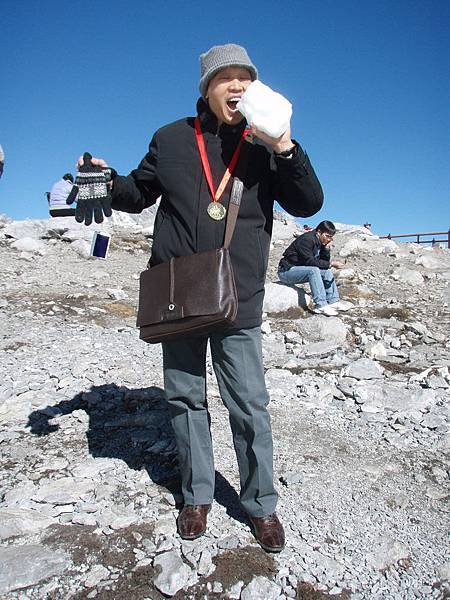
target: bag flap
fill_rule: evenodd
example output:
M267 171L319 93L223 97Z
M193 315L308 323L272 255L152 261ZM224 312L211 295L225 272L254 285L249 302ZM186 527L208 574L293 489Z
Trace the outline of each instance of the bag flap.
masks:
M224 301L230 296L230 291L235 289L232 269L228 250L222 248L173 259L173 292L171 298L170 291L171 280L170 267L170 262L163 263L142 272L140 276L139 305L137 320L138 327L174 320L180 318L215 314L220 311Z

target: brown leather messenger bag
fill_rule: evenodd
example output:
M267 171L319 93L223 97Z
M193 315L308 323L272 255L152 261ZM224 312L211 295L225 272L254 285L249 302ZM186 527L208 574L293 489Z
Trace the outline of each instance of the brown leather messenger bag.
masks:
M243 192L243 183L238 177L234 177L229 205L223 247L177 258L144 270L140 276L139 305L136 325L140 328L140 338L149 343L156 343L184 338L208 335L213 332L232 326L237 314L238 302L236 287L229 252L229 247L234 230Z

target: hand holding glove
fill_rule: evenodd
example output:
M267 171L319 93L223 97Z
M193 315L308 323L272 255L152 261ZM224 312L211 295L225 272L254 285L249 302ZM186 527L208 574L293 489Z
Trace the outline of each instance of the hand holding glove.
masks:
M84 221L86 226L92 223L93 214L96 223L102 223L104 218L112 215L110 188L107 184L115 177L116 173L114 169L97 166L92 163L92 155L86 151L83 156L83 164L79 166L75 184L78 188L77 201L75 216L76 221L80 223ZM66 203L71 204L75 199L69 197Z

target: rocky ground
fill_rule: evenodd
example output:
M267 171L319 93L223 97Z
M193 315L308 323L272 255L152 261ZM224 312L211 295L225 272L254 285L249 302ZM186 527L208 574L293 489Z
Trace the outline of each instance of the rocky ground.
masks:
M225 412L210 367L209 398L216 455L216 496L206 536L190 543L176 536L178 485L175 449L163 395L160 347L142 344L134 327L139 273L145 266L151 242L151 228L124 222L108 225L113 234L111 252L106 262L87 258L91 229L77 227L71 219L18 223L0 217L0 378L0 597L7 599L115 598L140 599L183 598L276 599L419 599L448 597L447 507L449 434L449 302L450 251L379 239L359 228L340 225L334 251L348 262L337 274L342 297L353 302L355 307L337 318L314 315L308 309L307 287L295 289L277 284L276 265L283 250L299 230L295 223L278 214L268 274L264 325L264 353L275 444L275 469L280 497L278 512L286 528L287 547L280 555L268 555L257 545L239 505L237 469Z

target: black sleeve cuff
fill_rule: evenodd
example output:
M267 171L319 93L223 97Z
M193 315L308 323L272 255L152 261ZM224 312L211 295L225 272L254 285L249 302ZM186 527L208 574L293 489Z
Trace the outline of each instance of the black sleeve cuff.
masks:
M287 158L273 152L273 154L277 168L281 170L286 169L293 169L303 176L309 175L309 160L306 154L300 145L297 141L293 139L293 142L296 148L295 152L291 158Z

